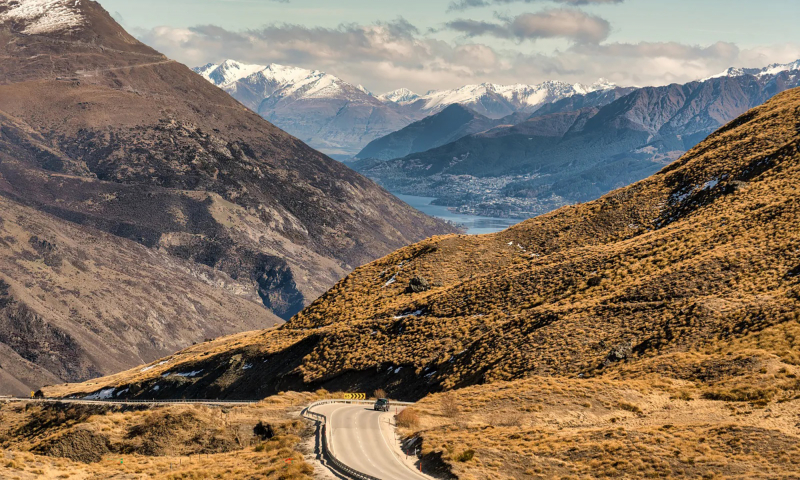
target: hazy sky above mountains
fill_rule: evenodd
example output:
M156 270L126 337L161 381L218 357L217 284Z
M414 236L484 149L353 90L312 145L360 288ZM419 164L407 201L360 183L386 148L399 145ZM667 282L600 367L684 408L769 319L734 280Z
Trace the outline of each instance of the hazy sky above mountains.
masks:
M774 62L786 63L800 58L800 30L795 26L800 15L800 1L794 0L509 0L287 0L99 0L133 34L164 53L191 66L232 58L245 62L267 64L272 62L323 70L379 93L404 86L420 92L475 83L536 83L549 79L590 83L602 76L623 85L659 85L674 82L685 82L715 74L731 66L761 67Z

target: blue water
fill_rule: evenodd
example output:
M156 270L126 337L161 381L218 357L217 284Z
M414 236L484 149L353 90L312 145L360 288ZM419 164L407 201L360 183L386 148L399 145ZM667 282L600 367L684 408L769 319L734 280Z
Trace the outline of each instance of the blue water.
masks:
M447 207L443 206L431 205L431 202L436 198L406 195L394 193L396 197L418 210L430 216L450 221L466 227L468 234L483 234L492 233L504 230L523 221L518 219L499 218L460 214L449 211Z

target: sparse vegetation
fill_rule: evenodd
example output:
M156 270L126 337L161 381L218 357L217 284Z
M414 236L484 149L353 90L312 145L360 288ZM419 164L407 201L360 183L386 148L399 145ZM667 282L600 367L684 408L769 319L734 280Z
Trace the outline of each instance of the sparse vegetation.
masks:
M18 404L0 405L4 421L0 428L0 433L7 434L2 445L6 456L0 467L0 478L32 478L43 475L49 478L83 478L98 474L105 478L128 478L133 474L153 478L243 478L310 479L313 471L300 451L302 438L314 433L306 423L296 418L298 407L294 405L312 401L315 395L290 393L279 398L270 398L257 405L221 409L182 405L160 407L153 409L105 406L48 405L24 407ZM255 425L268 425L272 436L263 442L255 432Z
M274 373L274 379L290 374L316 386L340 375L373 380L390 394L414 396L437 390L417 405L418 422L398 423L406 435L423 439L422 454L428 462L445 461L461 479L495 478L500 468L508 478L618 477L627 478L791 477L798 471L798 403L800 394L800 236L800 189L800 90L790 90L731 124L653 177L589 203L566 208L495 235L434 237L360 268L279 329L224 338L188 349L171 358L169 367L154 366L147 373L136 370L88 384L48 388L50 395L94 391L104 386L147 386L170 369L232 364L226 374L241 380L240 364L292 353L297 366ZM425 277L433 288L416 292L406 290L411 278ZM466 449L476 452L470 461L457 460ZM227 382L211 385L229 393Z
M416 428L419 424L419 415L414 408L406 408L396 415L396 425L401 428L408 429L412 429Z

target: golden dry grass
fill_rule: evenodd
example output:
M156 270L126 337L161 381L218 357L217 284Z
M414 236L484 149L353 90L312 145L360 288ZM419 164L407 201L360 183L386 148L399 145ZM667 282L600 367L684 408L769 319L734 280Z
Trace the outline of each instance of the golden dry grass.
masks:
M258 404L225 408L177 405L147 409L95 406L0 404L0 444L4 448L0 463L0 478L87 478L153 478L174 479L255 478L294 479L310 478L313 470L303 457L301 440L314 432L307 423L297 417L300 406L318 398L319 394L291 393L266 399ZM253 428L260 423L272 427L274 436L266 441L254 435ZM103 439L100 445L93 441L98 438Z
M421 414L418 428L404 430L405 434L423 438L423 453L430 468L441 458L459 479L598 478L793 478L800 469L800 429L797 425L800 401L796 399L763 407L743 402L724 402L699 399L687 400L675 394L686 388L692 391L699 387L690 383L654 377L643 380L614 381L591 379L556 379L547 377L469 387L455 392L460 414L454 418L444 413L442 394L428 396L416 408Z
M463 479L504 478L670 477L679 478L788 478L797 477L800 410L800 186L800 88L785 93L736 120L655 176L590 203L566 208L494 235L437 237L409 246L357 270L279 329L241 335L194 347L147 371L135 370L87 384L62 386L45 392L60 395L90 392L107 385L148 388L163 372L231 364L218 380L196 380L231 395L242 391L241 361L278 358L290 351L298 361L269 379L301 378L306 388L343 378L373 378L384 382L388 395L419 395L438 390L453 391L426 396L416 409L420 417L407 423L407 434L420 436L429 466L450 469ZM409 281L418 275L430 281L431 290L410 294Z
M800 89L787 92L733 122L655 176L589 203L562 209L494 235L437 237L409 246L355 271L285 325L277 329L234 336L179 352L172 360L187 369L216 365L237 354L257 361L295 349L302 361L277 376L295 375L311 386L351 371L370 375L389 366L401 366L416 373L412 380L392 382L391 374L385 374L388 393L432 390L539 375L591 376L608 375L627 362L642 361L676 352L712 350L721 339L742 339L774 328L795 329L800 316L800 233L796 227L800 218L798 132L800 121ZM165 365L145 372L134 370L87 385L77 385L46 390L53 395L92 391L103 385L145 384L169 369ZM760 337L761 347L790 363L798 361L792 344L766 333ZM236 394L235 365L223 379L211 380L209 386ZM426 278L433 288L420 293L407 293L408 282L417 275Z

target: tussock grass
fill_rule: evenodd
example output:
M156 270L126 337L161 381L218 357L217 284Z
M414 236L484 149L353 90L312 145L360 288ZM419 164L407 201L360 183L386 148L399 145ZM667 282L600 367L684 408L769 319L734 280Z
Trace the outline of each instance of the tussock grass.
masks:
M182 405L160 407L150 410L118 407L82 406L25 406L21 404L0 405L0 411L3 455L0 459L0 478L128 478L132 475L145 478L177 479L182 478L247 478L310 479L313 471L300 451L302 441L314 432L307 423L297 418L296 403L314 400L315 395L290 393L250 406L216 408ZM254 427L260 423L270 425L270 438L255 436Z

